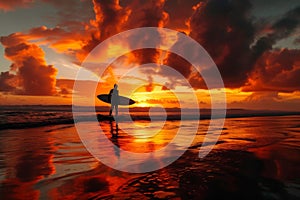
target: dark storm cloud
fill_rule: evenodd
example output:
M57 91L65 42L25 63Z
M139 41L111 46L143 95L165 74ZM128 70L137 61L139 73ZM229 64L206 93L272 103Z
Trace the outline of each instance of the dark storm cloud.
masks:
M159 56L160 52L156 49L152 49L148 48L145 49L135 50L130 53L131 55L129 61L137 64L155 63L156 63L159 58Z
M169 14L164 11L165 0L160 0L144 1L141 0L137 1L133 1L128 7L131 11L130 15L128 17L127 28L149 27L164 27L168 20L168 15Z
M15 89L11 84L10 82L15 78L15 75L11 74L8 72L1 72L0 77L0 91L3 92L9 92Z
M259 90L268 91L266 90L276 91L291 92L295 91L300 90L300 84L299 80L300 70L300 51L291 49L277 50L273 50L273 46L279 41L290 36L299 30L300 20L300 7L298 7L288 12L281 18L276 21L271 27L271 32L265 36L259 39L253 47L253 58L258 60L256 61L254 70L250 74L250 79L246 86L243 89L247 91L261 91Z
M96 17L95 23L96 23L99 33L100 41L102 41L111 36L121 31L122 29L123 24L124 22L125 24L128 13L127 9L120 6L118 0L93 0L94 6L94 10Z
M249 14L252 6L250 0L210 0L200 6L191 17L190 22L191 31L190 36L199 42L208 52L214 60L218 67L224 81L226 87L235 88L243 86L248 80L250 74L253 70L256 64L256 62L265 52L272 51L273 47L279 40L284 39L290 36L299 28L299 15L300 7L296 8L288 12L272 24L267 26L269 27L268 33L264 34L263 37L257 39L258 35L263 33L257 28Z
M169 1L171 0L167 1L166 2L164 7L165 11L169 14L169 23L165 24L167 28L171 28L177 30L188 30L188 27L187 22L191 16L191 12L192 14L194 8L198 3L202 1L203 0L177 0Z
M165 0L155 0L151 1L143 1L143 3L140 1L133 1L127 6L131 11L126 24L125 28L128 29L143 27L164 27L168 20L168 14L164 10ZM131 48L136 48L141 41L145 44L150 43L157 46L161 43L161 37L159 32L140 32L129 38L129 43ZM137 50L132 53L136 63L142 64L149 63L156 63L158 60L160 55L160 51L156 49L140 49L142 50Z
M276 50L264 53L258 60L253 70L250 75L251 81L245 86L243 88L244 91L272 91L291 92L295 91L300 90L300 50L293 50L286 49L282 50Z
M253 43L255 35L255 29L249 17L249 13L251 9L251 3L247 0L210 0L200 6L191 17L190 23L191 31L190 36L199 42L208 52L214 60L218 67L225 83L225 86L230 87L238 87L244 84L247 79L247 73L252 69L253 63L250 46Z
M299 29L300 21L300 6L290 11L272 25L271 24L270 30L272 32L263 37L259 39L255 45L253 46L254 54L254 58L257 58L263 54L264 52L272 49L273 45L275 45L277 41L288 37L298 29Z
M166 59L164 60L164 64L171 67L181 74L186 78L188 78L190 75L191 71L191 67L192 67L190 63L186 60L180 56L176 54L172 53L169 53ZM166 73L165 75L167 75Z

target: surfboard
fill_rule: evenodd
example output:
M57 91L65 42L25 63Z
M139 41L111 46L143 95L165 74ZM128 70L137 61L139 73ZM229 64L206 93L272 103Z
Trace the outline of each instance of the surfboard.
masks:
M129 98L123 96L119 96L119 105L131 105L135 103L135 101ZM98 99L102 101L110 104L111 103L109 97L109 95L107 94L101 94L97 96Z

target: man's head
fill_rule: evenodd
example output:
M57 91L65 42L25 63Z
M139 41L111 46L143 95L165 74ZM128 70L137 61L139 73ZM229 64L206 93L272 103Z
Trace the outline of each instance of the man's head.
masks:
M118 85L116 84L114 84L114 89L117 89L118 87Z

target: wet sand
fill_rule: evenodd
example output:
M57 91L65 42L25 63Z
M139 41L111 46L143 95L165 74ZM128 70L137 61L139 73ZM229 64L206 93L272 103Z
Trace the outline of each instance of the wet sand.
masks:
M194 141L190 148L176 161L169 166L153 172L138 174L127 173L111 169L95 159L84 147L73 125L58 125L35 128L14 130L10 129L0 131L0 194L2 199L300 199L300 176L299 171L300 161L300 129L299 116L286 116L284 117L264 117L227 119L222 134L214 148L207 156L202 159L198 158L198 151L201 146L208 122L204 121L199 129ZM172 132L178 128L177 121L166 121L165 132L151 139L142 141L144 148L138 150L145 152L158 149L167 144L173 137ZM108 138L112 140L117 140L120 147L128 150L132 150L141 146L141 141L137 141L133 138L142 132L138 131L128 138L120 129L118 140L111 137L111 125L104 121L101 126ZM108 149L103 149L108 155L118 153ZM138 127L143 128L148 122L139 122ZM123 129L130 128L128 124L124 124ZM85 124L92 129L91 124ZM152 128L156 129L156 123Z
M240 151L228 150L219 150L211 152L205 159L198 159L196 153L189 151L183 155L183 157L171 165L161 170L143 175L140 177L129 181L118 189L115 194L104 196L95 196L96 199L130 199L134 198L151 199L240 199L287 199L291 197L284 188L284 184L279 181L263 177L262 174L264 165L262 161L256 158L252 153Z

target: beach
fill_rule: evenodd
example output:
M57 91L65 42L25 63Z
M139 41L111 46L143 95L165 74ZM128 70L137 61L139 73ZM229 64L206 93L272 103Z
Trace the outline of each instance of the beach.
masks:
M227 118L221 134L218 141L211 152L203 158L199 158L198 153L206 133L210 119L184 121L187 131L193 131L193 124L198 123L200 124L195 137L191 145L180 158L168 166L155 171L144 173L131 173L119 171L108 167L91 155L84 146L71 119L71 114L63 111L57 111L47 116L53 116L63 120L53 125L49 123L34 127L2 128L0 132L0 189L1 199L226 199L300 199L300 176L299 172L300 160L300 115L243 117ZM115 121L102 120L97 124L88 120L77 122L88 128L89 132L94 133L100 128L108 139L121 149L138 153L153 152L167 145L174 137L179 127L179 120L165 120L162 130L160 120L153 121L149 128L149 121L136 119L133 125L127 121L119 123L118 137L113 136L116 129ZM122 153L116 149L98 145L102 144L97 134L87 134L88 139L95 142L99 151L114 159L122 158ZM157 160L158 165L162 159L167 159L172 155L158 154L153 159ZM174 151L185 151L179 144L174 146ZM158 134L148 137L144 136L158 130ZM6 110L6 120L8 115Z
M0 200L160 200L300 200L300 0L144 0L0 0Z

